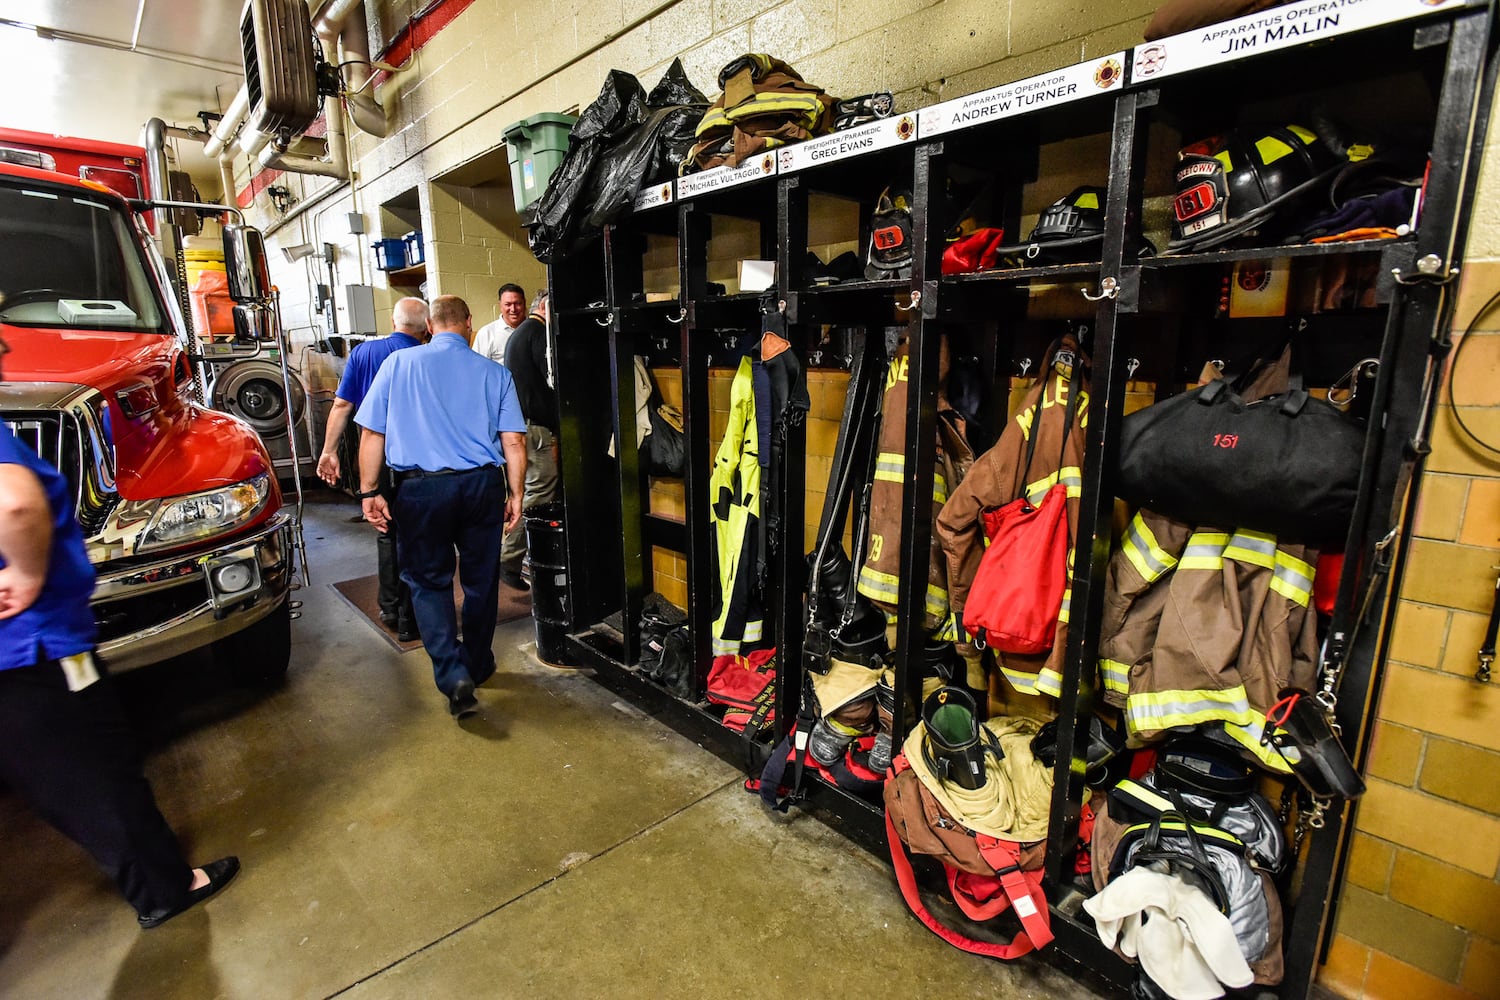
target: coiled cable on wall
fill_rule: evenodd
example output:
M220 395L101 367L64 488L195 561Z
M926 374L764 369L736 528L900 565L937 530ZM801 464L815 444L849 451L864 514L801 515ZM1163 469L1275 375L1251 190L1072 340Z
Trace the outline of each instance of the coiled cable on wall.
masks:
M1500 455L1500 448L1485 441L1469 427L1462 417L1460 406L1454 395L1454 386L1461 359L1473 333L1483 319L1500 301L1500 291L1496 291L1479 309L1462 332L1459 343L1449 368L1448 399L1455 420L1464 434L1480 447Z

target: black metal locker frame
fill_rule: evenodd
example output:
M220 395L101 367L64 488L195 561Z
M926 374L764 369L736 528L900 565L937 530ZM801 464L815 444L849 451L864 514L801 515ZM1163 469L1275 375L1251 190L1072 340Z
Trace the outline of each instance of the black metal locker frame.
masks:
M601 246L605 303L559 302L552 331L564 421L564 487L569 526L597 523L606 481L619 487L620 551L605 553L598 531L569 532L570 563L588 570L568 574L578 617L568 644L598 678L726 759L744 765L745 743L700 704L681 702L634 674L640 603L647 589L649 544L677 547L687 559L690 620L701 688L711 656L709 611L708 374L713 320L747 303L706 299L710 197L671 206L678 236L679 294L675 316L630 305L630 286L639 283L639 262L620 258L634 245L608 226ZM1274 248L1141 260L1136 219L1144 188L1147 118L1162 98L1160 88L1131 83L1114 98L1104 241L1098 265L1030 268L1031 275L1078 281L1098 275L1090 388L1092 398L1075 553L1071 624L1059 709L1059 745L1074 747L1056 766L1046 870L1057 942L1045 955L1113 988L1126 986L1132 969L1102 945L1079 911L1080 896L1066 877L1079 819L1086 731L1075 723L1091 712L1105 570L1111 549L1112 469L1127 379L1126 352L1117 341L1122 319L1140 312L1144 275L1180 266L1258 256L1317 256L1350 253L1349 248ZM1365 589L1393 516L1401 539L1410 538L1415 503L1396 508L1421 473L1422 452L1412 447L1431 427L1427 372L1441 371L1453 309L1452 280L1464 240L1494 85L1495 60L1490 5L1475 0L1462 9L1382 31L1410 31L1414 49L1446 45L1423 222L1416 236L1379 247L1382 271L1398 270L1389 297L1374 409L1385 421L1368 434L1361 507L1346 546L1346 565L1354 568L1335 620L1346 620L1351 593ZM942 234L928 226L947 171L943 139L918 141L912 146L915 260L908 293L911 397L907 417L907 502L902 511L901 593L895 654L898 691L914 687L923 641L920 631L932 521L924 516L934 477L939 318L945 293L962 309L966 288L941 279ZM633 435L631 360L635 335L663 321L677 324L689 461L684 481L685 525L646 512ZM1309 837L1298 896L1286 928L1284 997L1306 996L1326 949L1356 807L1350 804ZM775 178L774 211L761 215L762 252L777 259L778 302L790 331L826 317L827 297L805 295L808 189L801 176ZM1360 766L1368 755L1371 716L1392 621L1385 608L1399 591L1406 547L1397 545L1385 579L1378 614L1346 651L1337 714ZM800 659L804 466L792 461L782 470L780 495L786 536L769 568L777 591L767 618L785 665ZM858 798L815 781L807 803L824 819L876 854L884 853L879 809ZM590 408L607 380L618 456L611 476L569 446L594 441L578 408ZM795 717L800 691L785 683L778 690L778 738ZM580 264L575 260L548 269L553 291L568 288ZM622 613L620 636L596 627L609 611ZM786 455L802 455L803 428L791 428ZM908 728L897 698L896 731ZM607 377L601 377L598 356L608 358ZM618 579L593 570L618 567Z

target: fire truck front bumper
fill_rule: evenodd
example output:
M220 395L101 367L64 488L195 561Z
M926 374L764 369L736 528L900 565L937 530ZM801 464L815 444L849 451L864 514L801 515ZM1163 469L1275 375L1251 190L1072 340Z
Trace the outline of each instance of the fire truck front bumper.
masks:
M292 515L282 510L258 530L207 550L170 556L159 561L112 571L101 565L91 602L99 632L97 652L112 672L119 673L183 654L234 634L271 614L287 600L291 582Z

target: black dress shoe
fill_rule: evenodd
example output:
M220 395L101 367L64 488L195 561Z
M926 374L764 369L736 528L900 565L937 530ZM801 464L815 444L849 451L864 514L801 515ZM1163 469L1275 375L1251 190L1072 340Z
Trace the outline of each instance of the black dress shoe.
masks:
M500 576L500 582L505 586L511 589L526 592L530 590L530 585L519 573L515 574L502 572Z
M215 894L232 880L241 868L238 858L234 856L228 856L202 866L209 881L207 885L190 891L186 898L177 906L156 910L149 913L138 915L138 922L143 929L154 928Z
M404 643L416 641L420 639L420 633L418 628L414 622L408 622L397 626L396 637L398 641Z
M475 686L472 680L466 679L458 683L449 698L451 715L457 719L462 719L475 714L478 710L478 703L474 693Z
M397 612L379 611L379 620L386 628L395 628L398 623L398 616Z

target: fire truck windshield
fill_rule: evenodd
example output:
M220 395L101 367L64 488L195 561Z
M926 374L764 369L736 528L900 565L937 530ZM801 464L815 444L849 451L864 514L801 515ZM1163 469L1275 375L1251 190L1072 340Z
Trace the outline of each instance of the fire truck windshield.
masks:
M0 183L0 322L23 326L72 327L167 332L165 315L128 216L112 199L67 187L28 183Z

